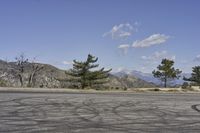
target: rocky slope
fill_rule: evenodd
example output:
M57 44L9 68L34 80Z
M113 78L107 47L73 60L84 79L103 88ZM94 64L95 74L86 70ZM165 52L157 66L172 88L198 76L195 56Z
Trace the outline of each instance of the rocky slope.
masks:
M54 88L59 88L70 87L70 83L63 80L67 78L64 70L61 70L51 65L45 64L41 64L37 63L36 65L44 67L36 74L34 81L35 83L34 87ZM152 83L147 82L141 79L135 77L131 75L125 74L124 75L118 76L110 75L109 80L110 81L104 85L111 88L113 87L116 88L133 88L148 87L152 87L156 86ZM15 62L7 62L0 60L0 86L7 86L16 87L20 87L20 81L17 74L15 72L18 67ZM24 86L25 88L28 84L28 80L30 75L32 71L32 65L30 62L24 69Z

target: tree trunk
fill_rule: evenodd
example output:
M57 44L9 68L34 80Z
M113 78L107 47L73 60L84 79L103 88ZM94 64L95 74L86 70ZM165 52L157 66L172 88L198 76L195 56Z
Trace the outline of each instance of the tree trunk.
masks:
M167 78L165 76L164 86L166 89L167 85Z
M21 87L23 87L23 80L22 75L19 74L18 77L19 75L19 79L20 81Z
M35 76L35 72L36 74L35 70L34 72L30 74L28 83L28 87L34 87L33 79Z
M83 82L81 85L81 89L84 89L85 88L85 84Z

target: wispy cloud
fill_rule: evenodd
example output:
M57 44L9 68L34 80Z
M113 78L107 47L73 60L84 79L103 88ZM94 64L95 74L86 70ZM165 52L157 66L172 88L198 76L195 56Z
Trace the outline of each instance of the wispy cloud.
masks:
M197 55L194 60L195 61L200 62L200 55Z
M129 44L122 44L118 46L118 50L119 48L123 53L125 56L128 52L128 50L130 46Z
M122 49L126 48L129 48L131 46L128 44L122 44L118 46L118 48Z
M143 56L140 58L149 62L156 63L158 63L161 59L166 58L171 60L175 60L177 58L175 57L177 56L168 54L168 52L164 50L165 51L159 51L161 52L157 51L151 55L149 56Z
M103 34L103 37L107 36L111 36L113 40L114 39L120 39L120 38L122 39L127 38L133 34L133 32L136 32L137 30L138 24L139 26L138 22L136 22L132 25L129 23L121 24L113 26L113 27L110 31Z
M149 47L155 45L161 44L166 42L167 40L168 38L169 40L169 36L167 36L163 34L154 34L152 35L147 38L143 40L139 41L138 40L133 43L132 46L132 47L136 48L140 48Z
M117 67L119 68L114 68L112 71L113 73L124 72L128 74L130 74L132 70L130 70L124 67Z
M155 69L158 64L160 64L161 60L165 58L168 59L175 61L176 57L177 56L173 55L170 54L165 50L161 51L157 51L153 53L152 54L147 56L145 55L140 58L144 61L142 61L142 65L140 69L141 71L146 72L150 72L154 69Z
M62 63L65 65L72 65L74 63L71 61L63 61Z

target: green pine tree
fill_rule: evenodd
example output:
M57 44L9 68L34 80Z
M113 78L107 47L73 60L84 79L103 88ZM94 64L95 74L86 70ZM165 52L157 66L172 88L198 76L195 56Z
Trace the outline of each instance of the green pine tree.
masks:
M160 79L163 83L164 81L164 85L165 89L167 87L167 83L169 80L178 79L180 78L181 71L178 69L176 69L172 66L174 65L174 61L172 60L167 59L163 59L161 63L162 64L157 67L158 70L155 70L152 72L154 77Z
M95 70L93 69L99 67L99 64L93 64L96 63L98 60L99 59L89 54L86 61L82 61L84 62L74 60L73 63L73 68L66 72L66 74L70 76L70 80L69 81L74 84L79 86L83 89L87 87L92 87L96 85L100 85L103 84L108 81L107 79L109 75L109 72L113 69L108 70L104 70L104 68L102 68L99 70Z
M186 77L182 78L186 81L188 81L192 82L200 87L200 66L196 66L192 68L192 73L190 78L184 78Z

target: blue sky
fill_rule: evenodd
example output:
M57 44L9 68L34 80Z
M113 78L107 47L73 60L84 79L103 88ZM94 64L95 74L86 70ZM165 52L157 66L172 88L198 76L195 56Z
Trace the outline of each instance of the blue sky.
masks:
M88 53L98 56L100 65L107 68L111 68L115 71L123 69L132 69L150 73L160 62L162 58L167 58L175 60L175 66L181 69L185 72L190 72L192 66L200 64L200 13L200 0L122 0L0 0L0 58L12 61L18 55L23 52L30 58L36 57L37 61L51 64L63 69L67 69L71 67L70 63L74 59L81 60L85 59Z

